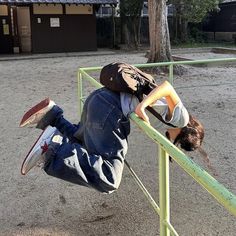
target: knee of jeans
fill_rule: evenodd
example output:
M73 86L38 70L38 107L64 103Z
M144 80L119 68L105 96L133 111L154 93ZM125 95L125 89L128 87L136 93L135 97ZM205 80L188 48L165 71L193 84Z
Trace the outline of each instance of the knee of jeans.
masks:
M118 190L119 186L120 186L120 182L116 181L115 183L109 185L103 186L103 188L98 191L100 191L106 194L109 194L114 192L114 191Z
M122 172L118 173L117 172L115 176L113 176L113 180L112 187L114 191L118 189L120 185L122 176Z
M116 179L112 185L112 191L118 190L118 189L120 185L120 183L121 181Z
M119 187L120 186L122 173L112 173L112 175L108 176L107 175L105 180L104 178L100 183L101 184L99 184L102 190L102 192L106 193L110 193L117 190Z

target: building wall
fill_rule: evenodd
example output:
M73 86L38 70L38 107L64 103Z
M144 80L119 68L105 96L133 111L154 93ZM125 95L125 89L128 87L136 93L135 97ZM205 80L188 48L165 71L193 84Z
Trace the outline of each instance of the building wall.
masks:
M236 31L234 32L204 32L204 35L205 33L207 39L211 41L221 41L230 42L235 41L236 35Z
M233 41L236 34L236 2L232 2L232 3L221 4L220 6L220 10L219 12L215 12L209 15L207 19L203 22L203 31L205 31L208 38L209 39L223 41Z
M9 9L7 5L0 5L0 53L12 53L13 51L13 41L11 29L11 20L10 13Z
M235 3L225 4L220 6L220 10L221 9L215 16L214 23L214 28L216 32L235 32L236 30L236 1Z
M72 5L68 6L57 4L39 5L35 5L31 7L31 19L32 41L32 53L57 52L64 52L97 50L96 29L96 18L94 14L91 6L76 5Z

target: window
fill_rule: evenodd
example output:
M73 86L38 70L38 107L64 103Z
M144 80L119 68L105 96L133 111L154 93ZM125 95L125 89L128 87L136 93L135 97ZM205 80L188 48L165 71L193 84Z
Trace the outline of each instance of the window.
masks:
M112 7L109 5L105 5L100 6L100 7L97 13L96 14L97 17L108 17L112 15Z

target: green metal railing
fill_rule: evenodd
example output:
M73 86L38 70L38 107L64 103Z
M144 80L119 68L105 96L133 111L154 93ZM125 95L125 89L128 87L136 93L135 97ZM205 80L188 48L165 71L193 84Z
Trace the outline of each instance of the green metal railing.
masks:
M231 213L236 217L236 196L229 191L221 184L198 165L190 158L174 145L170 141L151 126L138 117L134 112L129 117L159 146L159 153L158 157L159 161L159 207L158 205L142 183L134 171L125 159L125 163L138 185L155 211L160 217L160 236L167 236L171 235L178 236L178 234L170 222L170 217L169 170L169 155L191 176L203 187L221 204ZM227 58L225 59L215 59L207 60L189 61L167 62L160 63L138 64L134 65L137 67L142 68L162 66L169 66L169 80L173 85L173 71L174 65L187 65L223 62L236 62L236 58ZM92 67L88 68L80 68L78 71L78 85L79 107L80 115L82 110L83 104L85 97L83 97L83 85L82 80L85 79L97 88L103 87L102 85L96 81L93 77L88 74L88 72L100 71L102 67Z

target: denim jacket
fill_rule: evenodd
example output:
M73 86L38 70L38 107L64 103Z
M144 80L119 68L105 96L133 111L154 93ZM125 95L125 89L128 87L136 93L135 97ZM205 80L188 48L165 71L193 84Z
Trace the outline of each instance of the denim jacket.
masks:
M78 140L76 142L65 139L61 145L56 148L51 145L54 149L53 153L56 153L54 158L50 158L50 161L44 169L50 175L77 184L94 188L101 192L110 193L117 189L120 184L122 176L124 164L124 159L127 152L128 146L127 138L130 132L130 121L122 112L119 93L115 93L105 88L101 88L91 93L85 102L80 122L73 136ZM73 127L62 117L57 120L56 125L59 131L65 134L65 130L73 130ZM67 137L69 137L67 132Z

